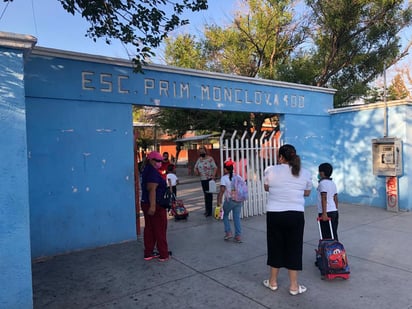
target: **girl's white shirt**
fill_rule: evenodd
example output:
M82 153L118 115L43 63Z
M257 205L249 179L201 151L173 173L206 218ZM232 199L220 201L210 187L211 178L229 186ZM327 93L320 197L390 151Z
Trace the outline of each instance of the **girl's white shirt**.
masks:
M225 187L225 191L224 194L225 200L229 200L231 197L231 191L232 183L229 177L229 174L226 174L222 176L220 182L220 186L224 186Z

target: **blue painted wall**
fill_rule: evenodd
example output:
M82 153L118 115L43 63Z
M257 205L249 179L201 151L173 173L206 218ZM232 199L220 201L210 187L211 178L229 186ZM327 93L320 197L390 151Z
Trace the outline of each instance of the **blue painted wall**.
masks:
M27 65L27 77L30 81L26 87L26 93L28 97L49 98L68 100L97 101L165 107L192 108L228 111L255 111L271 113L275 112L284 114L289 113L304 115L327 115L327 111L332 107L334 90L318 88L309 86L278 82L184 69L170 68L163 66L154 66L146 67L144 74L134 74L129 61L111 61L95 57L84 58L82 62L78 57L70 57L66 54L61 57L43 55L53 53L41 48L34 50Z
M350 203L369 205L386 209L386 196L385 177L373 175L372 158L372 139L384 137L384 106L376 104L368 108L343 110L331 116L332 148L332 161L335 168L333 179L337 182L340 193L340 200ZM399 208L403 210L411 210L411 200L409 178L411 174L411 165L407 154L412 152L409 136L411 136L411 107L407 104L398 105L392 104L388 109L388 136L400 138L403 142L403 175L399 177Z
M412 106L408 104L405 108L405 117L403 120L406 126L405 131L405 140L403 144L404 158L403 156L404 172L404 177L401 177L400 181L400 185L403 192L402 196L406 198L406 201L402 201L402 205L407 205L408 207L407 209L411 211L412 209L412 181L411 177L412 173L412 163L410 157L411 152L412 154Z
M134 238L135 228L133 175L132 104L165 107L196 108L229 111L244 111L277 112L285 115L286 136L291 136L291 141L300 149L311 155L313 147L327 147L318 140L328 132L321 126L329 124L328 110L332 107L334 91L327 89L189 70L168 68L163 66L146 67L143 75L134 73L128 61L109 61L105 58L83 56L39 48L33 51L26 65L26 87L31 220L31 240L33 257L45 256L113 243Z
M1 284L0 293L0 308L32 308L32 288L30 242L27 161L25 100L24 95L24 59L22 51L0 47L0 176L0 279Z
M131 105L94 102L67 101L52 99L27 98L27 116L29 164L31 241L33 257L47 256L70 251L100 246L136 238L134 186L133 137Z
M316 205L316 176L318 172L318 164L325 162L329 162L332 155L330 146L331 140L331 132L327 129L330 125L330 115L317 116L313 116L294 114L286 114L282 125L284 128L284 132L282 136L284 143L288 143L294 145L301 158L302 167L303 167L311 171L314 183L314 188L310 196L305 199L307 205Z

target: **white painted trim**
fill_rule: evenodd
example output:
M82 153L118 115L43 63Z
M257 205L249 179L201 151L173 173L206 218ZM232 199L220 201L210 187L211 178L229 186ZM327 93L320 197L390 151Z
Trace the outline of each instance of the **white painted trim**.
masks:
M328 110L329 115L330 114L336 114L348 112L352 112L365 110L369 110L381 108L385 108L385 103L387 107L391 107L405 105L412 105L412 100L410 99L404 99L402 100L397 100L385 102L380 102L368 104L357 105L339 108L336 108Z
M252 84L272 86L286 88L291 88L295 89L333 94L337 91L331 88L326 88L292 83L247 77L220 73L203 71L155 64L151 64L143 67L154 71L158 71L179 74L183 74L193 76L204 77L229 81L246 82ZM52 57L57 57L82 61L94 62L128 67L133 68L132 60L87 54L83 53L48 48L36 46L31 54L36 55Z
M0 46L2 47L18 49L23 50L28 50L33 49L34 46L37 42L37 38L34 37L29 35L25 35L7 32L1 32L0 30Z

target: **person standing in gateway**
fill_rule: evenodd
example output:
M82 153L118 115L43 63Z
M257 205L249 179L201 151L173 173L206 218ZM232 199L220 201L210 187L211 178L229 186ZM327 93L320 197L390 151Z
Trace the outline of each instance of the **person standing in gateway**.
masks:
M159 172L159 168L161 167L162 157L159 152L153 151L148 154L142 174L142 181L141 186L142 192L141 201L141 205L144 215L145 226L144 231L144 260L148 261L156 258L161 262L168 261L170 257L171 253L168 248L167 235L167 210L160 206L159 202L167 189L166 181L164 180ZM154 251L157 246L158 252Z
M267 235L267 264L270 268L269 278L263 281L264 286L273 291L278 290L278 276L280 268L287 268L289 277L289 293L292 295L297 295L306 292L307 288L298 282L298 271L302 271L303 238L305 221L304 214L305 196L309 196L313 185L310 172L302 167L300 157L296 152L295 147L289 144L285 144L279 148L279 164L267 167L264 172L264 189L268 194L266 209Z
M216 178L217 166L212 156L207 155L206 150L203 146L199 150L199 157L195 164L194 169L196 175L200 176L202 188L204 194L205 206L205 214L204 212L205 217L212 216L213 202L213 194L209 192L209 181Z

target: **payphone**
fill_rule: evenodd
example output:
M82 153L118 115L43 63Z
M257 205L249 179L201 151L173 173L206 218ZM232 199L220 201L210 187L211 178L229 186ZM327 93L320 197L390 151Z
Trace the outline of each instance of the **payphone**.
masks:
M372 142L373 168L373 174L379 176L386 176L386 202L388 211L397 212L399 208L398 176L402 174L403 167L402 160L402 143L400 139L396 138L392 138L384 137L386 138L373 139Z
M399 138L395 138L383 137L385 138L372 139L373 170L373 174L379 176L398 176L402 175L403 168L402 161L402 142Z

